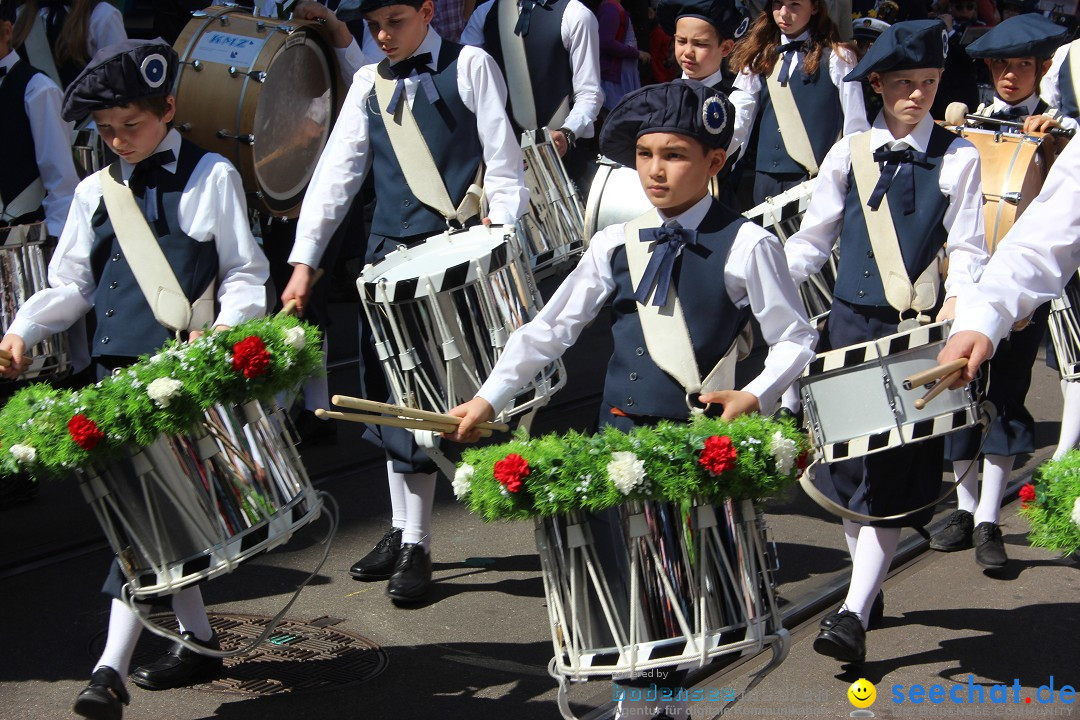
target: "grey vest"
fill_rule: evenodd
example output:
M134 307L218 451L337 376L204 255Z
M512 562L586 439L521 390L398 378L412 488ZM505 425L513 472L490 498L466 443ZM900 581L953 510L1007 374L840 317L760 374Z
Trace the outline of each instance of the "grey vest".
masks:
M722 359L749 317L749 308L737 308L729 299L724 280L724 271L728 255L739 229L747 221L719 203L714 202L698 229L698 245L685 247L676 262L673 277L675 290L681 302L700 371L706 374ZM650 357L641 326L624 247L614 250L611 262L616 287L612 300L612 331L614 346L605 381L604 401L631 415L644 415L686 420L689 414L684 389L681 384L658 367ZM626 242L642 242L637 238L628 238Z
M137 282L117 239L102 199L92 219L94 238L91 245L90 264L97 287L94 300L94 313L97 323L91 350L91 356L109 356L134 357L154 351L174 335L157 321ZM180 148L176 174L160 171L156 193L160 202L159 219L150 225L187 298L191 301L197 299L218 274L218 258L214 242L198 242L180 230L178 211L181 196L198 162L207 152L184 139ZM146 199L135 198L141 207Z
M25 108L25 94L29 81L40 72L21 59L12 66L0 85L0 155L3 160L3 170L0 174L0 196L5 204L11 202L37 179L39 175L31 124ZM44 211L40 209L32 213L10 220L10 224L23 224L44 219Z
M905 216L901 196L901 182L894 181L887 192L892 216L909 278L913 281L923 272L946 242L947 232L942 222L950 200L940 191L939 178L944 154L957 136L935 125L931 133L927 151L927 164L914 167L916 212ZM848 175L849 188L844 209L844 223L840 241L840 254L834 296L850 304L866 306L888 307L879 271L874 257L858 191L851 170Z
M440 171L452 202L456 205L462 200L470 184L474 182L483 156L475 115L462 103L457 86L458 58L463 46L443 40L436 71L431 75L440 97L433 106L422 87L417 88L412 112ZM408 187L386 130L383 114L385 108L379 108L374 89L369 95L366 107L369 120L369 133L373 157L373 171L377 201L371 231L384 237L405 238L442 232L448 227L443 216L420 202ZM378 66L378 72L389 79L389 62L384 59Z

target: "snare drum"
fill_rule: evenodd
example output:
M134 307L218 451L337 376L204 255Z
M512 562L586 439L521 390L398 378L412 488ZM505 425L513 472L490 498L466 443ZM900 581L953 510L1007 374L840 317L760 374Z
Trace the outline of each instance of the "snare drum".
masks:
M597 677L625 678L653 668L699 667L720 656L755 654L771 643L780 660L787 650L781 633L782 618L776 606L763 522L751 501L726 501L720 506L701 504L688 508L661 502L630 502L610 512L618 518L611 537L619 537L616 562L601 562L593 536L596 526L582 513L537 519L535 533L542 571L554 649L553 668L568 681Z
M598 161L598 170L592 181L586 205L584 228L586 240L590 239L595 233L611 225L624 223L642 215L653 207L645 193L636 170L619 164L602 156Z
M975 145L980 155L987 245L991 254L1017 219L1041 190L1049 165L1041 136L1015 133L1000 133L984 129L961 127L952 129Z
M107 146L92 120L86 126L74 130L72 134L72 151L76 170L80 178L84 178L102 169L117 158Z
M771 231L783 242L796 233L811 199L818 178L812 178L764 202L744 213L744 217ZM815 323L824 318L832 307L833 291L835 287L838 249L834 248L828 260L818 272L808 278L798 289L808 316Z
M281 21L252 15L238 7L216 6L195 13L175 43L181 62L175 90L177 110L173 125L202 148L222 154L238 167L245 189L265 211L278 216L295 217L345 94L332 44L322 24L303 20Z
M0 228L0 332L5 334L23 303L36 292L48 287L48 265L55 247L55 241L48 238L45 223L41 222L33 224ZM31 363L20 376L20 380L43 380L65 374L71 367L71 355L67 333L59 333L48 337L26 351Z
M939 436L978 423L981 417L976 399L970 386L945 390L919 410L913 403L925 394L925 387L903 390L903 380L914 374L937 366L937 357L947 338L950 322L919 327L876 340L819 354L808 366L799 381L801 396L811 433L811 440L819 459L828 463L859 457Z
M77 471L83 495L91 506L119 560L132 595L138 600L175 592L194 583L230 572L243 562L290 539L292 534L318 517L323 503L312 487L280 408L271 410L257 401L240 406L218 405L206 411L202 424L185 435L161 436L148 446L132 449L126 457L103 466L92 466Z
M492 370L511 333L533 317L543 303L514 227L486 227L481 225L432 237L422 244L394 251L378 262L365 268L357 282L360 298L391 390L398 405L444 413L473 397ZM502 417L518 414L543 403L565 384L565 371L560 360L547 366L509 405Z
M1063 295L1058 299L1051 301L1049 324L1050 335L1057 358L1062 379L1070 381L1080 380L1080 276L1074 275L1064 289Z
M574 261L584 249L584 224L583 209L575 186L571 181L546 127L536 131L527 131L522 134L521 145L525 166L525 179L530 195L529 210L517 224L518 234L528 254L535 277L540 279L554 273L561 266Z

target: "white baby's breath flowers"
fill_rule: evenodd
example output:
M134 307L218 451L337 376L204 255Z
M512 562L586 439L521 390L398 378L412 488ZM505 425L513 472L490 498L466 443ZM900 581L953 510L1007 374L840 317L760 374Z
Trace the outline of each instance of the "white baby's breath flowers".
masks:
M794 467L796 459L796 446L795 442L787 438L778 430L773 434L770 451L774 459L777 472L781 475L788 475Z
M453 490L456 498L460 499L469 493L471 489L471 480L475 472L475 468L468 464L462 464L456 471L452 484Z
M285 344L298 351L302 350L306 345L306 335L302 327L292 327L284 330L284 340Z

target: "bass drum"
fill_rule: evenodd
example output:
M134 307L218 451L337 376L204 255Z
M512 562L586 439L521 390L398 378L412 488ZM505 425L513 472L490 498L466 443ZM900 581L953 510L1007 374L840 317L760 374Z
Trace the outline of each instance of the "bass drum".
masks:
M258 208L276 216L295 217L346 92L329 38L322 24L303 20L280 21L265 17L255 17L242 8L214 6L195 13L175 43L181 62L175 89L177 110L173 125L197 145L227 157L240 171L245 189Z
M653 207L643 189L636 170L619 164L605 157L599 157L598 162L598 170L592 182L587 199L584 226L586 244L595 233L611 225L624 223L641 215Z

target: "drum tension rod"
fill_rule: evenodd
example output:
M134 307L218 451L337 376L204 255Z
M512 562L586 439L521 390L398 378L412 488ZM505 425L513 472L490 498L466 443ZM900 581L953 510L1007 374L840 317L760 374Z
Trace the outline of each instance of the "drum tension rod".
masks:
M253 145L255 141L255 137L254 134L250 134L239 135L229 132L221 128L217 133L217 137L224 139L231 138L248 145Z
M183 65L188 65L192 67L196 72L201 72L203 68L203 63L198 59L190 61L184 61L180 63Z
M266 76L266 71L257 71L253 70L249 71L242 71L234 66L230 66L228 71L231 77L237 77L241 75L245 75L249 78L257 82L261 83L265 82Z

